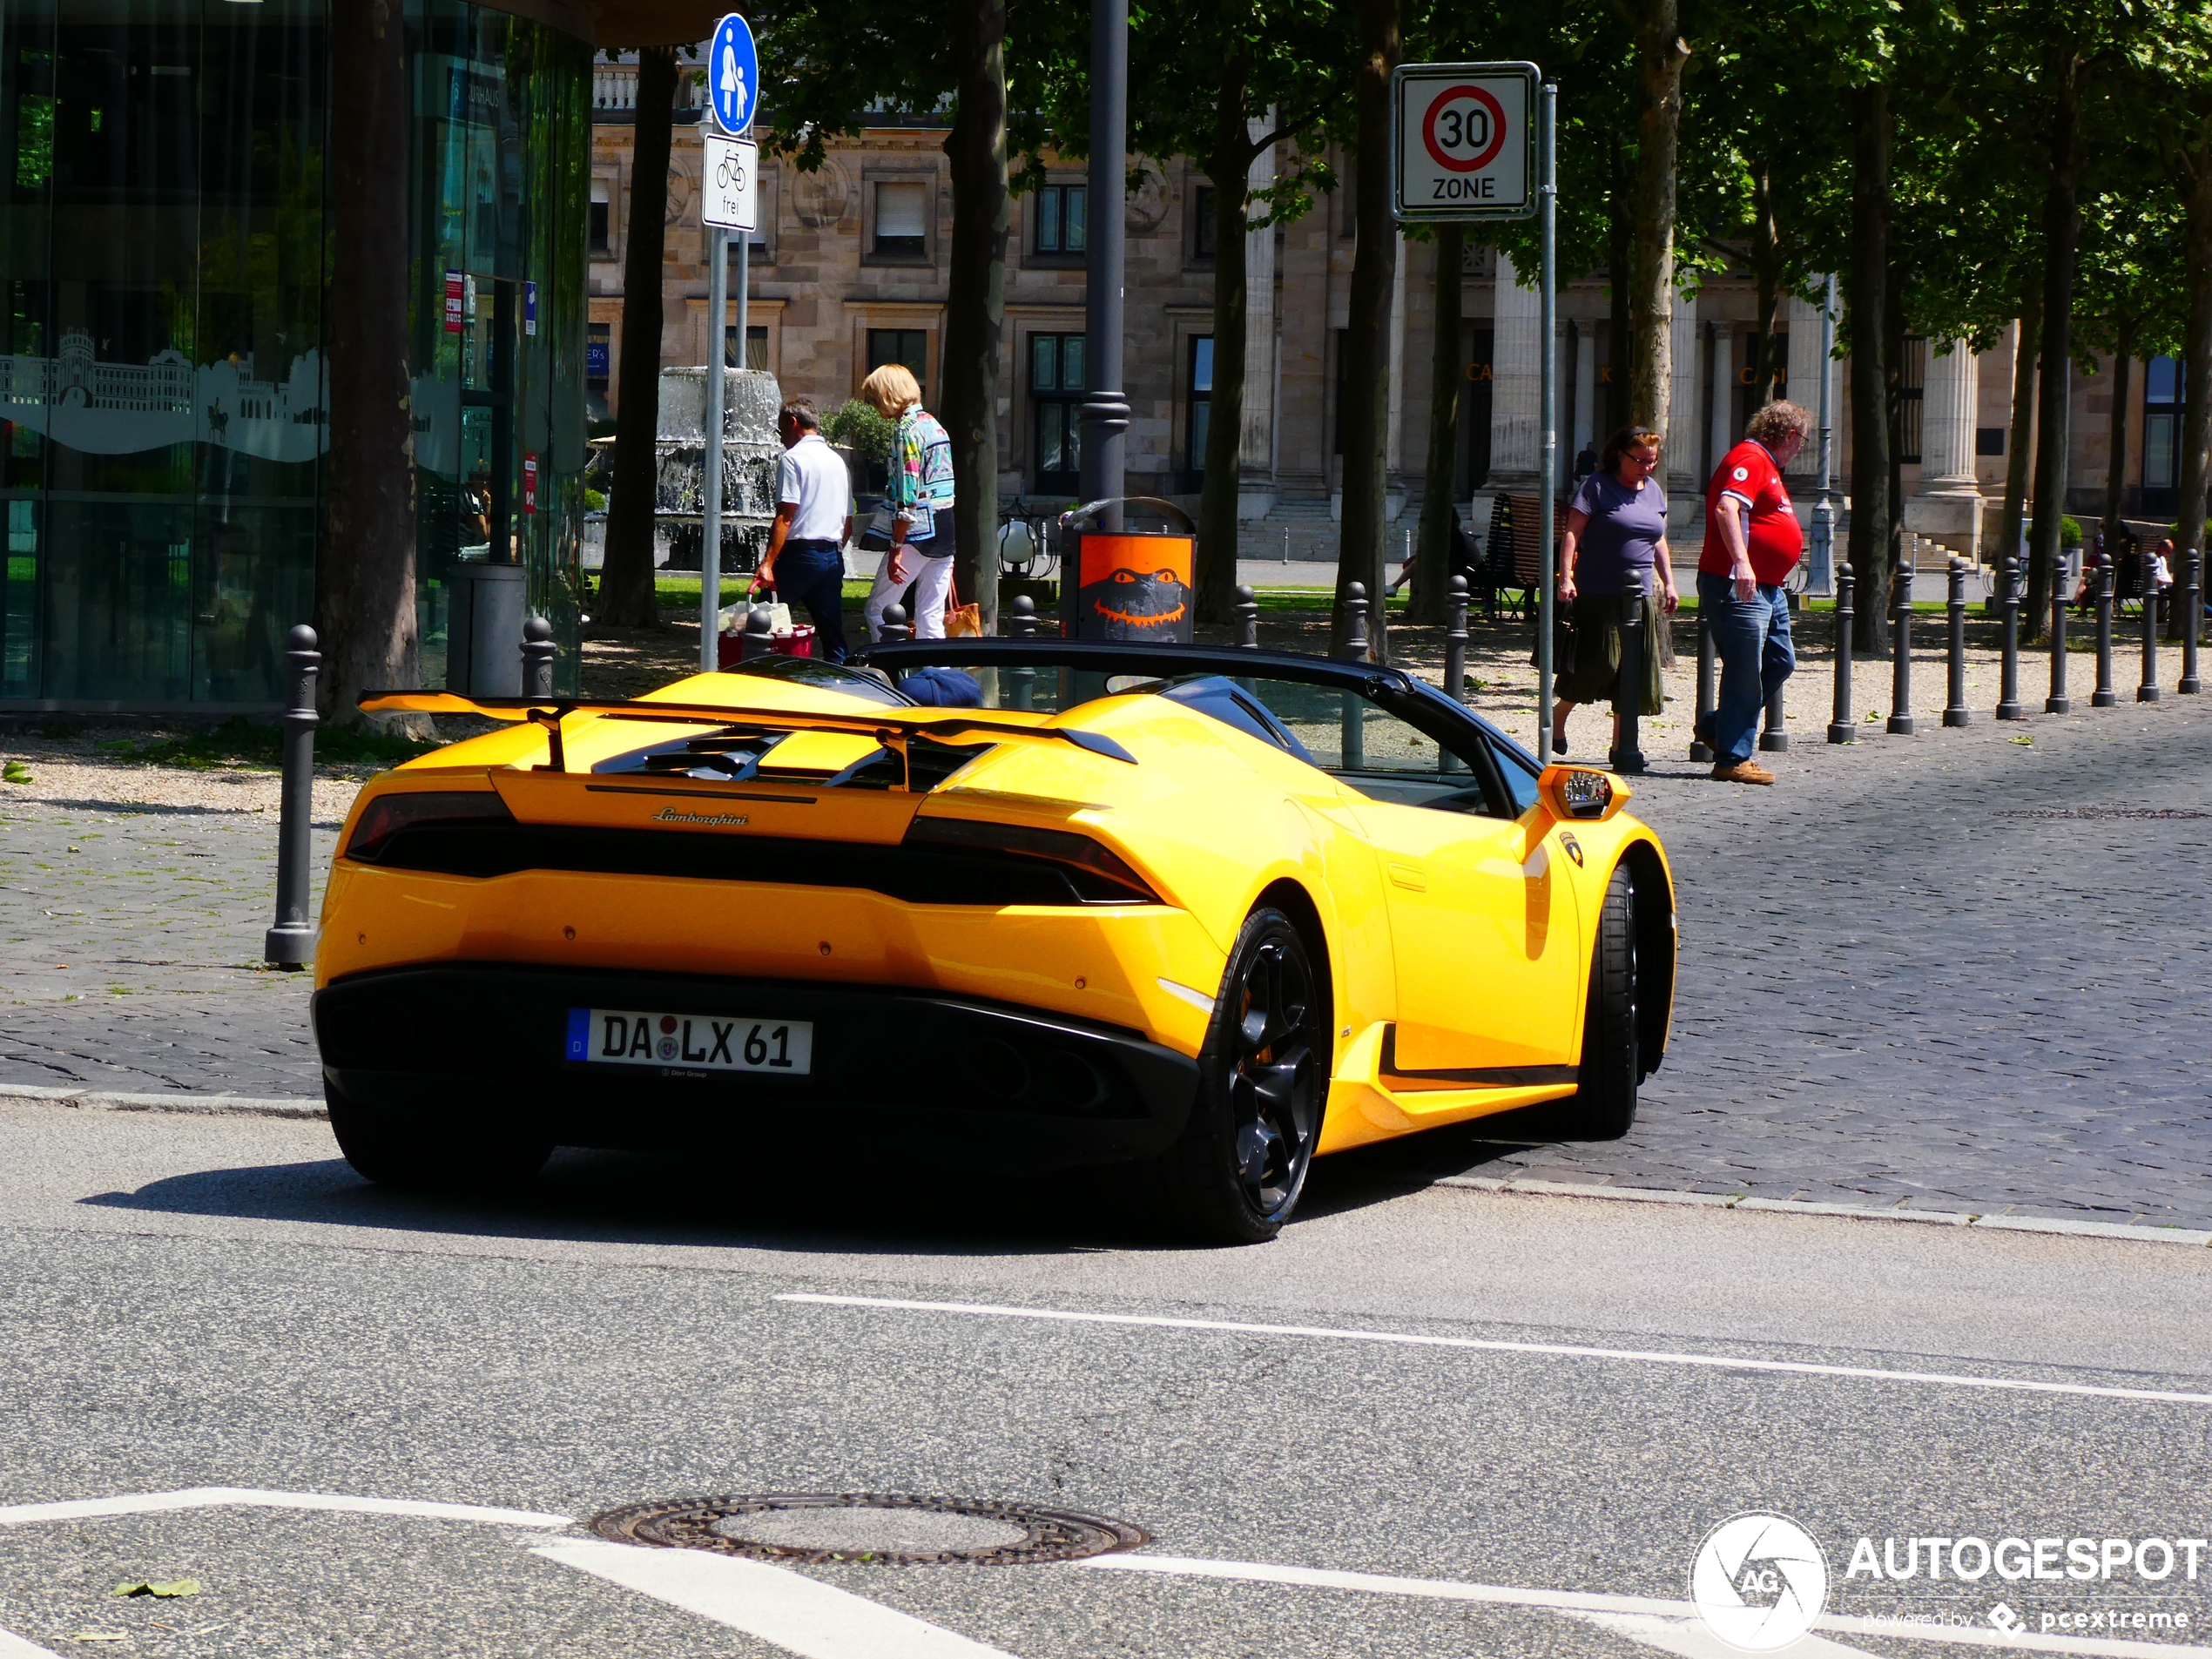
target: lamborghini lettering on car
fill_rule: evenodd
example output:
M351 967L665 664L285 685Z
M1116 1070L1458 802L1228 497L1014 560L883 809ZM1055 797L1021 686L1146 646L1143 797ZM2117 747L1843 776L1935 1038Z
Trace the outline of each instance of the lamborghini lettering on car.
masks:
M1186 1234L1264 1240L1291 1216L1316 1156L1542 1102L1568 1135L1621 1136L1666 1047L1676 961L1672 879L1658 838L1623 808L1627 785L1599 769L1538 765L1489 724L1400 671L1280 652L972 638L880 647L855 667L779 657L627 700L477 698L434 691L371 694L371 711L484 714L509 723L372 779L346 821L323 908L314 1015L334 1132L358 1170L388 1183L486 1183L527 1178L557 1145L647 1148L735 1142L760 1159L813 1142L1013 1170L1125 1165L1131 1190ZM899 687L920 669L969 689L974 707L925 706Z

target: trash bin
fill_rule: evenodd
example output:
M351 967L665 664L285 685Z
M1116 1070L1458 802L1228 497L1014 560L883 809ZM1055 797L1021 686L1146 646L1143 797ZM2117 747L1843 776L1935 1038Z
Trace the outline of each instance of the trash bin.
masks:
M1191 643L1194 637L1195 523L1182 509L1162 499L1141 496L1103 499L1077 508L1061 518L1062 557L1061 590L1063 635L1069 638L1136 644ZM1099 530L1084 528L1092 518L1114 506L1141 509L1181 528L1163 531Z
M526 570L520 563L458 563L448 569L448 642L446 689L463 695L520 697L523 692L521 647L526 613Z

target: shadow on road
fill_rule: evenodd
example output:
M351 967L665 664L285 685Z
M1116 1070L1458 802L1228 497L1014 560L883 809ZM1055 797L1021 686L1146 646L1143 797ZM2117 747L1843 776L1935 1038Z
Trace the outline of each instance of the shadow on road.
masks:
M482 1238L770 1250L801 1254L1044 1255L1100 1249L1175 1249L1183 1245L1134 1215L1126 1185L1111 1171L1081 1170L1028 1178L967 1170L881 1169L785 1157L758 1165L725 1153L637 1153L563 1150L536 1180L510 1196L402 1191L366 1183L340 1158L193 1171L79 1201L104 1208ZM1546 1138L1534 1110L1413 1136L1317 1162L1298 1216L1305 1222L1386 1203Z

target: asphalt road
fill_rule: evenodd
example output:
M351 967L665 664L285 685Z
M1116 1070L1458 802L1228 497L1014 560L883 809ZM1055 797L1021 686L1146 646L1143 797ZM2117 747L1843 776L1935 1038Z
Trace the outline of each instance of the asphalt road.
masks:
M2168 1244L1426 1187L1418 1156L1389 1149L1323 1164L1309 1211L1276 1244L1242 1251L1162 1250L1129 1235L1086 1190L818 1171L564 1153L526 1198L506 1205L390 1196L354 1179L315 1123L87 1111L0 1104L0 1630L50 1654L824 1656L826 1659L1068 1659L1723 1654L1683 1605L1691 1555L1715 1524L1746 1509L1789 1516L1819 1541L1841 1617L1794 1652L1947 1655L2002 1602L2060 1651L2120 1654L2212 1617L2212 1575L2000 1582L1845 1576L1861 1537L1902 1557L1912 1537L2179 1541L2212 1534L2212 1251ZM593 1546L579 1521L615 1505L691 1494L871 1491L1022 1501L1115 1516L1150 1534L1115 1566L737 1568L708 1555ZM315 1496L158 1511L140 1496L98 1515L38 1507L210 1487ZM115 1598L117 1583L190 1576L204 1588L189 1599ZM1947 1643L1848 1620L1956 1619ZM400 1500L401 1513L346 1513L337 1500ZM480 1506L508 1514L406 1514L406 1504Z

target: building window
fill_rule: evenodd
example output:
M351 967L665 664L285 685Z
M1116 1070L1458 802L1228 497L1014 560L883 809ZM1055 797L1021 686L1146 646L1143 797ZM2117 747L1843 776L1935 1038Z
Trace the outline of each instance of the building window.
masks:
M1186 423L1188 436L1187 467L1191 475L1204 474L1210 426L1214 339L1210 335L1198 335L1190 338L1189 355L1189 386Z
M918 386L923 388L923 402L927 406L927 335L924 329L869 329L867 341L867 373L893 362L903 364L913 373Z
M1193 259L1199 262L1211 262L1217 257L1217 201L1215 188L1208 184L1193 186L1190 198Z
M2179 482L2179 432L2185 381L2182 365L2174 358L2160 355L2145 365L2145 401L2141 511L2163 515L2175 510Z
M1029 336L1029 392L1032 408L1034 489L1043 495L1073 495L1078 490L1080 409L1086 380L1085 338L1082 334L1035 334Z
M1927 342L1924 337L1907 336L1900 363L1898 401L1894 430L1900 464L1918 464L1922 461L1923 408Z
M920 259L927 256L927 212L930 187L926 182L880 182L875 185L875 218L873 252L879 256Z
M1042 254L1080 254L1087 252L1087 185L1050 185L1038 191L1035 212L1035 252Z
M612 255L610 188L604 181L591 184L589 212L589 249L594 254Z
M768 369L768 330L765 325L748 324L746 330L746 348L745 368L763 372ZM725 324L725 368L737 368L736 324Z

